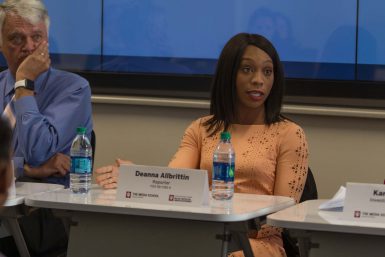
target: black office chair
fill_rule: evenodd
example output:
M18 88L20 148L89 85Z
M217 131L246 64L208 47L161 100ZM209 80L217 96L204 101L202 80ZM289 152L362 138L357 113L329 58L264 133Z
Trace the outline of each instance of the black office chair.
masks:
M299 202L303 202L309 200L318 199L318 193L316 183L314 177L310 168L308 168L308 171L306 180L304 188L302 195ZM284 229L282 233L283 246L286 252L287 257L299 257L298 240L290 236L288 229Z
M318 193L316 183L312 172L310 168L309 166L307 176L304 188L302 195L300 199L300 202L305 202L303 201L318 199Z

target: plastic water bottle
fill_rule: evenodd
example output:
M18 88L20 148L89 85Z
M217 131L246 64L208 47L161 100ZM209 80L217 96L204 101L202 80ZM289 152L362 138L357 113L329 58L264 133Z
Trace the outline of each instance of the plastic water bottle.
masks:
M77 127L77 135L72 143L70 152L71 158L70 183L70 188L72 192L77 193L87 193L91 187L92 171L92 147L89 140L86 135L86 128L82 127Z
M233 197L234 189L234 182L235 160L235 153L231 143L231 136L229 132L222 132L220 141L215 151L213 157L213 164L212 197L217 200L228 200Z

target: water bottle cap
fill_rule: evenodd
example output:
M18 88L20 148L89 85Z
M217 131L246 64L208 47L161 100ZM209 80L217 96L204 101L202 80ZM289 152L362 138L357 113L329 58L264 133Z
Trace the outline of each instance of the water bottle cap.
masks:
M78 127L77 129L77 133L80 134L85 134L86 132L86 128L84 127Z
M230 140L231 138L231 134L229 132L225 131L226 132L222 132L221 135L221 140Z

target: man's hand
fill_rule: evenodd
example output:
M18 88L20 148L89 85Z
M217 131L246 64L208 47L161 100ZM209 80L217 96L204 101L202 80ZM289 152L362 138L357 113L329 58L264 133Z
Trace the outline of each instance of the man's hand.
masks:
M42 165L38 167L31 167L26 164L24 166L24 171L26 176L34 178L45 178L51 176L63 177L64 176L70 171L70 166L71 164L70 157L66 155L61 153L57 153Z
M25 58L18 68L16 72L16 81L24 79L35 80L39 75L47 70L50 66L50 59L48 49L48 44L45 40L36 48L34 52Z

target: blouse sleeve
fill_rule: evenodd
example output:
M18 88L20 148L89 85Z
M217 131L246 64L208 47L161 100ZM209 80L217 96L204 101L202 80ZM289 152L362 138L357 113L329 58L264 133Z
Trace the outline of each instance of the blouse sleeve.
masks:
M274 195L279 195L291 197L298 203L303 191L306 179L308 167L308 146L304 132L301 127L293 123L288 129L286 133L283 133L280 144L277 163L276 176L274 190Z
M176 153L175 153L168 166L172 168L187 168L198 169L200 162L201 143L201 139L200 130L201 125L200 118L190 124L190 126L186 129L181 141L180 145Z
M296 124L292 123L286 132L282 134L280 142L277 163L274 191L274 195L288 196L294 199L298 203L303 191L304 185L306 180L308 165L308 147L304 131ZM257 237L262 238L281 233L281 228L270 226L265 224L258 232ZM254 237L257 235L253 234L249 237Z

